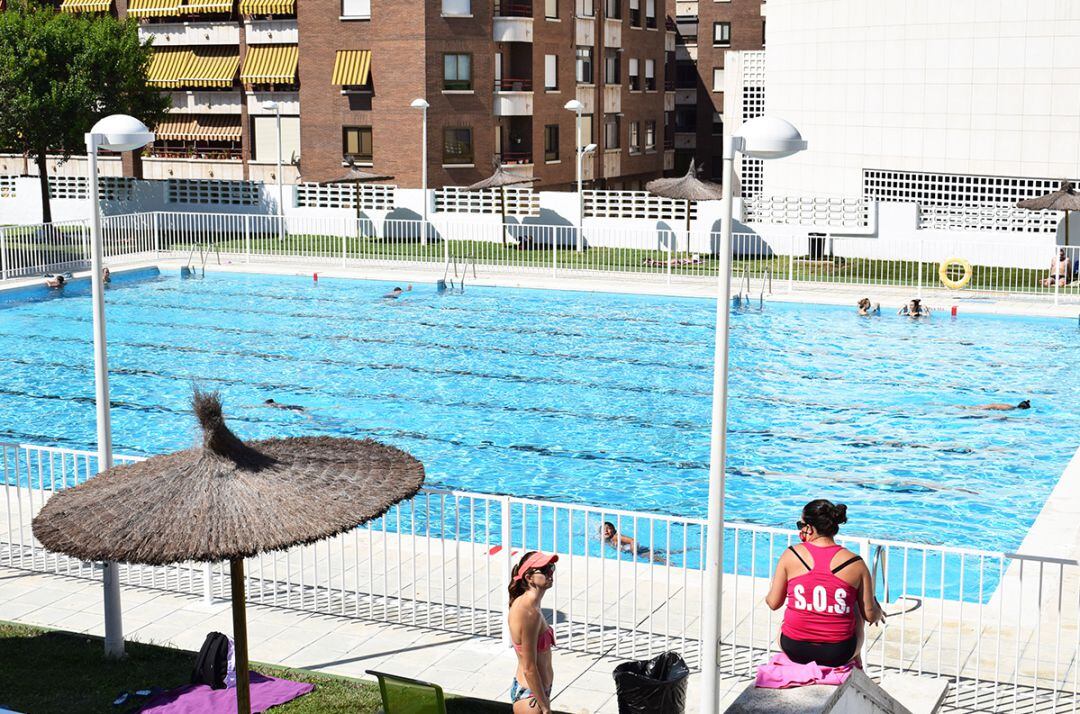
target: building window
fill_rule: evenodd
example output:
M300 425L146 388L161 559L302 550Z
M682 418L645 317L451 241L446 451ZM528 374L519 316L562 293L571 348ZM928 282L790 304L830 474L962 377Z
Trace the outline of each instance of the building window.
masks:
M443 164L449 165L474 164L472 128L468 127L449 127L444 129Z
M634 27L642 27L642 15L640 5L641 0L629 0L629 13L630 25Z
M605 14L607 18L614 19L621 19L621 0L605 0Z
M545 73L545 90L550 91L557 91L558 87L558 59L557 55L545 55L544 59Z
M713 46L730 46L731 22L713 22Z
M713 68L713 73L712 92L724 92L724 68Z
M343 127L343 159L361 163L371 163L373 159L372 127Z
M471 0L442 0L442 15L447 16L465 16L467 17L472 15L471 4Z
M641 87L639 72L639 60L636 58L629 58L628 63L629 87L630 91L640 91Z
M651 59L645 59L645 77L644 86L646 91L656 91L655 65L655 61Z
M712 122L712 135L717 136L723 136L723 123L722 114L718 112L714 112Z
M629 128L629 144L628 149L630 154L637 154L641 152L640 141L640 122L635 121L630 123Z
M620 117L616 115L606 115L604 123L604 149L618 149L620 145Z
M656 147L656 124L655 120L648 120L645 125L645 151L653 151Z
M545 0L545 18L552 19L558 19L559 15L558 10L558 0Z
M559 161L559 125L546 125L544 132L544 141L545 161Z
M579 17L595 17L595 11L594 0L576 0L576 15Z
M471 73L471 54L444 54L444 77L443 90L448 91L465 91L472 90Z
M341 7L341 16L347 18L361 18L370 19L370 0L342 0Z
M695 15L681 15L676 17L677 37L677 44L688 45L697 45L698 23L698 17Z
M609 50L605 51L605 83L611 85L616 85L621 83L620 63L618 50Z
M578 83L585 84L593 84L594 80L593 67L593 49L590 47L578 47L576 51L576 79Z
M656 4L655 0L646 0L645 24L647 28L656 29L657 25L656 10Z
M695 88L697 85L697 73L695 65L691 62L680 62L676 64L676 88Z

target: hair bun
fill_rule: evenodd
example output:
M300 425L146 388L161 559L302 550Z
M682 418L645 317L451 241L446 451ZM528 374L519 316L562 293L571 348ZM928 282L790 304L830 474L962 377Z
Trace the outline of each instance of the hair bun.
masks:
M836 504L833 508L832 519L837 526L845 524L847 520L846 516L847 508L846 504Z

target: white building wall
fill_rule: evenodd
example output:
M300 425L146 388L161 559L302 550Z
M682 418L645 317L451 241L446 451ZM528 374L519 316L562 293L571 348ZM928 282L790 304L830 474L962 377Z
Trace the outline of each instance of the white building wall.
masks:
M811 147L803 154L767 165L765 195L861 197L863 168L966 174L1060 178L1080 175L1080 132L1075 128L1080 109L1080 2L1053 0L911 0L900 2L855 0L769 0L768 7L766 98L768 113L784 117L797 126Z

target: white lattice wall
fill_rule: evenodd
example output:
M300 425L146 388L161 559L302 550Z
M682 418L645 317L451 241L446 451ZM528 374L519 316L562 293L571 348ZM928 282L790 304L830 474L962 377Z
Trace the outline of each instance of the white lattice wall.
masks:
M0 175L0 198L16 198L17 177L10 175Z
M57 199L66 199L87 200L89 196L89 182L87 177L81 176L54 176L49 178L49 186L50 198ZM99 199L105 201L128 201L132 199L135 182L134 178L118 177L98 177Z
M1057 179L912 172L865 168L863 172L863 195L868 200L915 203L919 206L921 228L973 230L1055 232L1061 215L1057 212L1034 212L1014 207L1019 200L1035 197L1059 189L1061 181Z
M687 202L661 197L642 191L583 191L584 216L588 218L614 218L685 221L687 216ZM697 204L691 204L690 209L691 220L697 217Z
M260 201L259 183L249 181L235 181L211 179L169 179L167 186L167 203L208 204L243 205L258 205Z
M355 209L358 190L354 184L334 184L302 183L296 186L297 206L305 208L344 208ZM395 185L360 184L359 189L360 209L376 211L381 210L389 211L395 208Z
M744 122L765 115L765 51L748 51L743 53L743 63L741 120ZM745 198L757 196L762 192L764 179L763 160L741 156L740 178L741 195Z
M868 203L860 199L841 198L785 197L756 196L746 201L746 217L748 222L787 225L796 225L845 228L859 228L867 226L869 221Z
M458 187L446 187L435 191L435 212L456 213L498 214L502 213L500 191L496 189L481 191L466 191ZM536 216L540 214L540 196L530 188L505 188L506 211L506 215Z

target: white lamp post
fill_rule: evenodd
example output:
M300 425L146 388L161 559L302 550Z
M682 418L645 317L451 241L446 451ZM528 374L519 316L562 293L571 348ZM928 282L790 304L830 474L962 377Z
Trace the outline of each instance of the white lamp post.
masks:
M422 138L421 142L423 207L421 244L426 245L428 226L428 205L429 201L428 188L427 128L427 111L430 105L424 98L416 98L411 103L410 107L422 110ZM448 263L448 244L444 239L444 258Z
M584 156L596 150L596 144L589 144L583 147L581 134L582 128L582 113L585 107L581 101L574 99L569 101L564 105L565 109L576 113L576 184L579 206L576 248L579 253L583 248L582 233L583 211L583 182L582 177Z
M124 151L139 149L154 141L155 136L141 121L126 115L111 115L98 121L85 136L88 160L89 190L91 204L90 225L92 298L98 462L98 473L112 467L111 429L104 308L103 267L97 165L97 149ZM124 652L118 565L108 561L104 564L103 584L106 656L116 658L123 656Z
M807 145L796 128L783 119L765 116L748 121L732 136L725 141L723 160L723 183L719 278L716 317L716 335L714 359L714 392L712 405L705 579L703 591L704 613L702 628L702 712L718 712L720 699L718 670L723 568L724 506L726 458L726 434L728 383L728 355L732 238L733 164L736 152L755 158L766 159L783 158L805 149Z
M279 240L283 239L283 218L284 204L283 200L282 153L281 111L279 102L267 100L261 103L261 107L265 110L275 112L276 124L277 152L277 170L276 174L277 184L279 227Z

